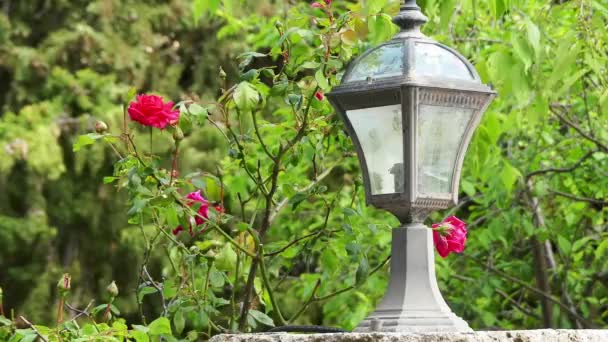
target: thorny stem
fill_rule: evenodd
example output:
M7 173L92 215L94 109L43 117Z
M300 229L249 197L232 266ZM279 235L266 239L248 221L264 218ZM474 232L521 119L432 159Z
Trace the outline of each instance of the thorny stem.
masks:
M258 257L260 261L260 271L264 285L267 291L275 313L278 320L281 325L286 325L287 322L285 320L275 299L273 289L270 285L270 281L269 281L264 260L264 251L263 246L261 243L258 248L259 253Z
M65 296L61 295L58 305L57 322L58 325L62 323L63 321L64 302L64 297Z
M28 327L32 329L41 340L45 342L49 342L48 341L39 331L36 327L23 316L19 316L19 317Z
M172 167L170 176L170 180L169 184L171 185L176 174L178 157L179 151L179 142L178 140L175 144L175 149L173 155L172 163Z
M304 313L309 306L313 303L323 301L334 297L338 295L349 291L354 289L360 286L356 284L344 288L327 295L319 297L316 296L321 283L319 279L313 291L313 292L308 300L300 310L290 319L288 323L291 323ZM390 254L386 259L374 268L369 274L369 276L373 275L381 269L387 264L391 257Z

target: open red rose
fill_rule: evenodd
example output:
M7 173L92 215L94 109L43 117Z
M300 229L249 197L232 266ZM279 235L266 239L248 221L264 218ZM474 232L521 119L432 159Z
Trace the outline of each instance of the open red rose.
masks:
M198 215L195 216L194 219L196 226L200 225L209 219L209 208L211 207L219 213L224 213L224 208L219 205L213 205L202 196L200 190L191 193L186 196L188 200L188 205L192 206L197 203L200 203L200 206L198 210ZM172 230L174 235L177 235L185 229L181 225ZM192 226L189 227L189 232L191 236L194 236L195 234Z
M128 112L131 119L145 126L163 129L167 126L176 124L179 120L180 112L173 109L174 103L170 101L168 102L164 102L162 97L155 95L149 95L143 94L137 96L136 101L131 102L128 109Z
M199 191L193 192L187 195L186 197L188 200L188 205L192 206L197 203L200 203L200 206L198 210L198 215L194 217L195 224L198 226L199 225L209 218L209 203L201 194L200 189ZM181 226L178 226L172 231L175 236L185 229ZM192 226L190 226L189 231L191 235L194 235Z
M432 225L433 233L433 238L435 246L439 254L442 258L446 258L451 252L460 253L464 251L467 235L466 224L455 216L451 216L439 223Z

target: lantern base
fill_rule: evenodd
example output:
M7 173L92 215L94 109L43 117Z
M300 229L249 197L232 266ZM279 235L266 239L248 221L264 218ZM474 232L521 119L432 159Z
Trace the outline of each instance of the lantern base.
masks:
M454 314L448 306L440 293L435 276L434 249L432 238L432 230L420 223L412 223L400 228L393 229L392 252L389 287L386 294L376 311L363 321L354 331L359 332L473 332L464 320Z

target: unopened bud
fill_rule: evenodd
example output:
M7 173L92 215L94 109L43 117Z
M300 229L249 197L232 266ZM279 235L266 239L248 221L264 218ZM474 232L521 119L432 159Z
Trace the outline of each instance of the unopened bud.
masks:
M189 249L189 251L193 254L198 254L200 252L200 248L197 246L191 246Z
M71 278L70 274L66 273L60 278L60 279L57 284L57 286L59 290L62 294L68 293L71 287Z
M0 301L3 297L3 291L1 287L0 288Z
M209 260L214 260L216 258L216 254L213 250L209 250L205 255L205 257Z
M173 137L176 142L179 142L184 139L184 134L182 130L181 130L179 126L175 126L175 130L173 134Z
M219 77L223 80L225 80L227 78L227 74L226 73L220 65Z
M281 28L282 30L283 26L282 22L277 20L275 23L275 27L280 30Z
M100 134L103 134L107 132L108 131L108 127L106 123L102 121L97 121L95 124L95 131Z
M107 287L106 289L107 291L110 295L113 298L118 296L119 292L118 288L114 280Z

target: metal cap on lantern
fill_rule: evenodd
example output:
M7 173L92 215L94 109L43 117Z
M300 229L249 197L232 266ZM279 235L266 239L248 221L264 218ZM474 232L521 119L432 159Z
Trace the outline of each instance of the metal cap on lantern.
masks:
M356 148L363 173L367 203L391 212L400 220L403 226L393 230L391 278L386 295L376 311L358 327L358 331L471 331L467 323L452 313L439 292L435 276L432 231L421 223L432 211L447 208L457 202L461 168L468 145L483 113L494 97L496 92L482 83L472 64L456 51L421 34L420 28L427 20L414 0L402 4L400 12L392 21L402 29L393 39L367 51L350 64L340 83L327 97L345 122L346 129Z

